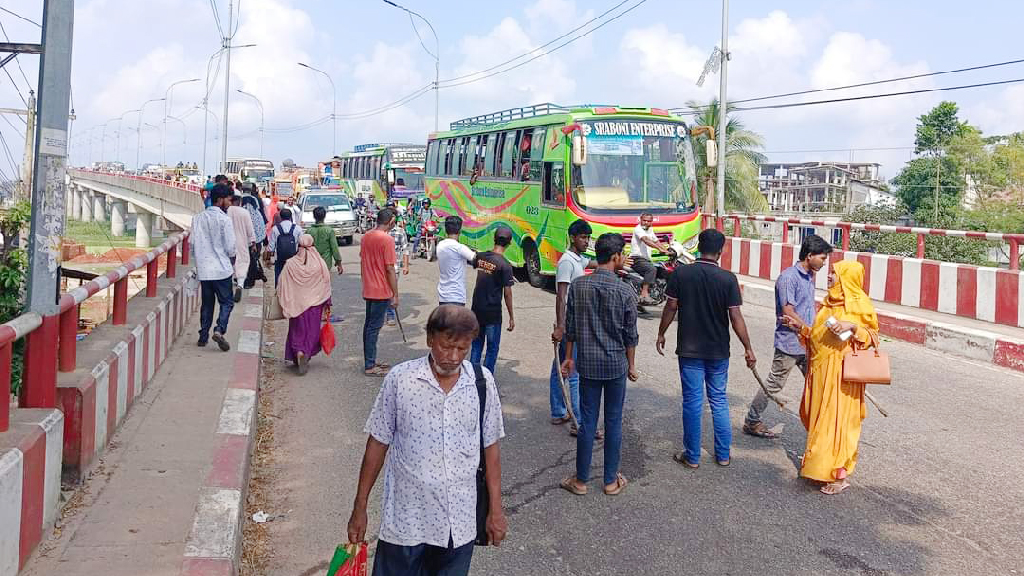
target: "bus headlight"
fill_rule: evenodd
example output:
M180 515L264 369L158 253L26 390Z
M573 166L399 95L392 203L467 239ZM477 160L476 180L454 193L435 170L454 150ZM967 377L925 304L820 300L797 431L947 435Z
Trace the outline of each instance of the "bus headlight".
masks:
M693 252L696 248L698 244L698 237L695 235L688 240L683 244L683 248L688 252Z

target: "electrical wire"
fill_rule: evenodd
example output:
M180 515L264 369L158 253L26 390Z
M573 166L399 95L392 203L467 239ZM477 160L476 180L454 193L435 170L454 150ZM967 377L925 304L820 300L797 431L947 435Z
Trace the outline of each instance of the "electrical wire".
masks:
M20 15L10 10L0 6L0 11L7 13L20 19L28 22L40 28L42 27L40 24L30 19Z
M14 59L17 66L19 70L26 85L30 91L33 89L33 84L29 80L22 67L18 59L18 55L16 54ZM2 33L5 39L10 43L10 39L7 34L3 26L2 22L0 22L0 33Z
M17 175L19 171L18 164L15 160L5 139L1 131L0 133L0 143L5 151L9 163L12 169L14 174Z
M225 36L223 30L220 18L218 9L215 0L209 0L209 4L213 13L214 18L216 26L222 39Z
M421 46L427 53L427 54L436 59L439 57L433 53L426 47L424 42L419 32L414 19L411 11L406 11L407 14L410 20L411 25L413 28L419 42Z
M883 98L937 92L953 91L1019 83L1024 82L1024 78L1017 78L1008 80L996 81L948 87L922 89L867 95L813 101L746 107L737 107L732 111L749 111L771 109L781 109L823 104L827 104Z
M587 36L620 18L644 4L648 0L640 0L638 2L617 15L603 22L599 25L584 33L576 36L549 50L517 64L479 77L459 82L445 84L444 80L440 81L440 88L452 88L472 83L486 79L499 74L509 72L550 54L570 44Z
M918 74L835 87L799 91L731 101L732 104L744 103L786 97L822 92L843 90L908 80L949 74L953 74L1024 63L1024 59L1017 59L1002 62L980 65L957 69Z
M443 80L440 82L452 82L489 72L496 69L528 56L576 32L585 28L595 21L603 19L607 15L631 0L623 0L604 12L581 25L563 34L532 50L500 63L479 71Z

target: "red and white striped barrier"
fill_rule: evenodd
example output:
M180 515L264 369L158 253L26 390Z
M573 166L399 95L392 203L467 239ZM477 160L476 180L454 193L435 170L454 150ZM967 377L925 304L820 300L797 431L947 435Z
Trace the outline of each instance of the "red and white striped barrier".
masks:
M198 307L198 295L189 295L184 289L184 283L178 283L141 322L131 329L123 340L114 343L111 353L88 372L80 371L60 374L57 389L58 405L66 415L67 421L64 437L64 478L72 483L80 481L105 448L108 441L124 418L135 399L152 379L175 339L181 334L187 320Z
M59 507L61 480L62 435L64 422L62 413L57 409L17 410L7 432L0 434L0 488L0 576L15 576L25 564L38 542L53 528Z
M831 255L830 260L856 260L864 265L866 290L873 300L945 313L990 322L1019 327L1024 326L1024 276L1019 270L1006 270L912 258L838 250ZM800 246L732 237L728 239L722 257L722 266L738 274L773 280L785 269L797 261ZM826 275L820 273L816 280L818 287L824 289L827 283Z

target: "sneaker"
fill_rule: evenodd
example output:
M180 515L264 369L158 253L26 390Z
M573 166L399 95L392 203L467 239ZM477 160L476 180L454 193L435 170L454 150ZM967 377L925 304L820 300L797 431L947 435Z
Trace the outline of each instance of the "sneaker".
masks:
M221 350L222 351L226 352L230 350L230 345L222 334L218 332L213 332L212 338L218 345Z
M207 339L199 339L197 342L197 346L200 347L204 347L207 345L208 341Z

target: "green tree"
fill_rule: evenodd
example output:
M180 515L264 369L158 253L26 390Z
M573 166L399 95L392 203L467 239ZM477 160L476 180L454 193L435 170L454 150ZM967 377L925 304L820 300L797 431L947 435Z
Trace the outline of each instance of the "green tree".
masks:
M967 125L958 118L958 106L954 102L943 101L929 112L920 116L915 135L915 153L927 152L933 155L938 155L954 138L962 133Z
M939 175L939 208L940 216L957 212L965 182L962 171L956 159L950 156L940 157L919 157L913 159L905 165L897 176L890 181L895 188L895 194L906 206L910 214L923 223L935 221L935 194L936 176Z
M758 172L760 164L767 160L762 151L765 142L761 135L746 128L742 121L731 111L734 106L730 104L726 128L726 151L719 150L719 162L725 161L725 210L749 213L767 211L769 207L766 200L758 189ZM695 161L697 166L699 198L706 201L709 192L707 188L709 169L706 163L706 147L707 135L703 134L694 139ZM694 100L687 102L687 106L697 114L692 126L712 126L717 132L720 106L717 98L707 103L701 103ZM710 168L712 179L716 176L715 169Z
M0 232L4 236L3 243L0 247L0 323L12 320L23 312L24 304L25 273L27 268L27 257L24 250L15 246L14 242L30 218L30 205L26 200L16 204L0 216ZM12 351L11 380L11 392L17 392L20 387L23 364L24 339L15 342Z

